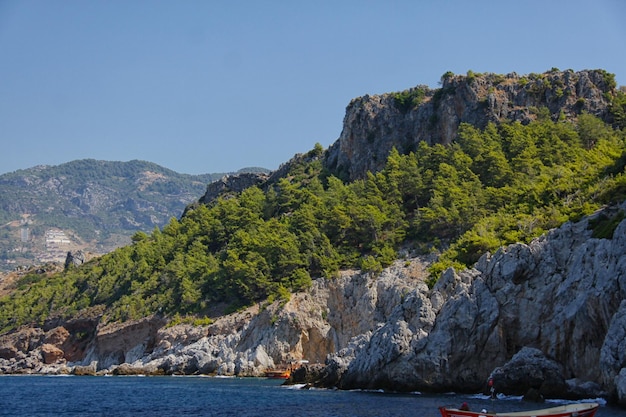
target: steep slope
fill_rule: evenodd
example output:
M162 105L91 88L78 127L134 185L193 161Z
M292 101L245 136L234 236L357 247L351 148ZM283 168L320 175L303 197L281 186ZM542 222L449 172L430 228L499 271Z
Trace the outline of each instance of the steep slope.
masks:
M468 123L479 128L484 128L488 122L517 121L525 124L535 119L545 110L554 121L562 118L573 120L584 111L612 123L613 117L609 111L609 100L616 87L613 77L604 70L574 71L553 70L542 74L532 74L521 76L515 73L504 75L490 73L480 74L469 72L466 76L448 73L443 75L441 89L431 89L426 86L418 86L402 92L377 95L367 95L353 99L347 107L340 138L329 148L325 164L331 171L346 180L364 178L367 171L377 172L383 167L390 151L394 146L401 154L416 150L418 142L449 144L455 139L460 123Z
M340 372L340 385L345 388L355 387L400 386L410 381L405 388L433 387L441 389L481 390L491 374L500 390L521 395L531 388L539 389L544 395L554 395L550 390L558 391L561 396L567 390L565 380L573 378L597 383L609 392L616 393L616 384L624 385L624 378L616 378L622 369L624 357L619 338L622 330L624 302L626 298L626 221L622 221L609 239L593 239L593 219L598 219L599 213L578 223L568 223L527 244L515 244L486 255L471 269L457 272L448 270L431 291L405 298L382 327L378 328L354 352L336 357L343 365ZM561 386L544 386L545 378L541 377L535 382L506 381L508 376L497 372L497 367L502 366L525 348L536 349L558 365ZM426 327L419 321L432 317L434 312L436 320ZM614 216L616 211L607 211L605 215ZM623 203L619 210L623 211L626 207Z
M624 131L614 129L592 114L580 113L575 118L552 121L547 105L528 113L537 115L537 121L489 123L482 130L468 123L458 124L458 133L450 146L420 142L415 152L404 155L392 151L383 170L346 184L323 167L325 152L319 145L305 155L298 155L271 175L240 175L212 183L198 203L187 206L184 215L149 233L141 232L133 235L133 243L85 265L45 279L40 273L24 273L5 289L15 291L0 300L0 329L4 330L61 317L67 319L87 307L102 306L109 322L137 319L157 313L168 315L204 315L219 303L235 310L270 297L286 298L289 292L309 287L313 278L335 276L342 268L378 272L398 258L399 252L417 254L441 252L440 259L431 266L431 285L449 265L459 269L474 264L483 253L514 242L528 242L545 231L595 211L603 205L621 202L626 194L624 183ZM393 104L409 112L415 106L418 110L423 96L395 95ZM471 89L480 77L491 80L497 76L464 77L455 90ZM609 85L613 75L595 71ZM611 89L602 95L607 100L617 93ZM570 73L550 72L551 76L569 77ZM511 88L516 91L522 88L521 78ZM607 107L597 114L611 114Z

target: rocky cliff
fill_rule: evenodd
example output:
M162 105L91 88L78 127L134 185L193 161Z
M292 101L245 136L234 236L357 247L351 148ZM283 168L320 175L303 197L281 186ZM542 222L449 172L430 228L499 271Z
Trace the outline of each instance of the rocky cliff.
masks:
M460 272L448 270L432 290L415 291L396 309L390 318L353 352L341 353L332 358L340 374L339 385L344 388L360 386L402 386L406 389L444 389L480 390L491 375L499 388L519 394L532 387L547 391L555 388L555 383L542 387L545 380L540 375L534 383L507 382L505 374L497 370L526 347L536 349L558 366L562 388L571 379L594 381L611 393L624 384L621 374L625 358L622 345L626 266L626 222L622 222L611 239L593 239L586 220L575 224L569 223L526 245L518 244L503 248L494 254L483 256L473 269Z
M319 365L307 367L302 378L313 384L343 388L379 388L397 391L479 391L485 389L487 380L492 377L499 392L521 395L533 390L546 397L578 397L602 395L626 405L626 352L624 346L626 323L626 221L621 221L610 240L593 238L590 226L598 216L612 216L626 209L626 204L553 230L529 244L514 244L482 257L472 269L461 271L448 270L432 290L425 284L427 259L411 258L398 262L378 275L345 270L336 280L317 279L309 292L294 294L286 304L257 305L243 312L217 318L211 325L200 327L185 325L166 327L162 318L154 317L122 325L101 327L96 319L77 319L70 323L50 323L43 329L24 329L0 338L0 372L202 374L259 376L267 369L302 358Z
M208 185L204 194L197 202L189 205L187 209L193 208L198 204L210 204L218 198L228 198L241 192L248 188L256 186L266 191L273 185L277 183L280 179L289 177L291 170L296 169L298 166L316 161L322 158L323 152L321 145L316 145L314 149L304 154L297 154L288 161L284 163L276 170L270 173L262 172L251 172L227 175Z
M377 172L383 167L390 150L394 147L403 153L416 149L418 142L449 144L455 137L460 123L469 123L482 129L488 122L516 121L526 123L537 118L546 108L550 117L555 120L561 117L572 119L584 111L609 121L607 93L615 89L614 80L604 71L598 70L574 72L553 70L542 74L531 74L523 76L513 73L505 75L491 74L476 74L469 72L465 75L444 74L440 89L431 89L426 86L418 86L404 92L378 95L367 95L352 100L347 107L341 134L337 141L329 148L325 163L328 168L346 180L362 179L367 171Z
M541 74L519 75L515 73L504 75L490 73L461 75L443 74L441 87L436 90L422 84L402 92L362 96L352 100L347 107L340 136L321 156L313 150L307 154L298 154L271 174L257 173L225 176L209 186L198 202L206 204L221 196L227 196L256 185L265 190L288 174L289 169L300 162L321 157L326 170L346 181L364 178L368 171L377 172L383 168L391 149L395 147L401 153L412 152L421 141L431 144L449 144L455 139L460 123L467 123L482 129L489 123L518 122L525 124L540 117L574 120L583 112L592 114L610 123L614 119L610 113L609 96L615 92L616 86L612 75L603 70L565 71L554 70Z

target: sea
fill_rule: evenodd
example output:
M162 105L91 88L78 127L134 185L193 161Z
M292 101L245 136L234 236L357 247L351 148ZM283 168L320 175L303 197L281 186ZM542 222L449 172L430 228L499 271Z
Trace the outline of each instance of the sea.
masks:
M493 400L481 395L402 393L393 393L373 391L346 391L326 389L304 389L300 386L283 386L281 380L258 378L229 378L189 376L182 377L166 376L0 376L0 416L225 416L242 417L255 416L289 417L326 416L349 417L400 416L435 417L440 416L438 407L444 405L459 406L466 401L472 409L487 409L501 412L534 409L562 404L565 401L552 401L540 406L524 402L518 397L499 397ZM602 405L596 417L626 417L626 410L610 407L601 400Z

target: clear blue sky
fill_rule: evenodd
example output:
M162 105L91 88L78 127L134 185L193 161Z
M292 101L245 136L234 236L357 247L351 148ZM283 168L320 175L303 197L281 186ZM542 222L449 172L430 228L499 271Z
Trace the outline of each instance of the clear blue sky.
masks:
M82 158L122 161L138 159L154 162L179 172L192 174L234 171L251 165L275 169L295 154L308 151L318 142L326 148L337 140L341 131L345 108L353 97L403 90L422 83L435 88L444 72L540 73L554 68L579 70L601 68L615 74L618 84L626 86L626 0L517 1L317 0L313 1L159 0L0 0L0 174L41 164L54 165Z

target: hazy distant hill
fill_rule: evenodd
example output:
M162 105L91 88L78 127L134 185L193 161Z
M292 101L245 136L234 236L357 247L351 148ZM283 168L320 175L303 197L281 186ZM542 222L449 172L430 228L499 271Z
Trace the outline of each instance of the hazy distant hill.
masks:
M153 163L143 161L113 162L87 159L74 161L56 166L40 166L5 174L0 176L0 269L5 270L42 261L62 260L68 250L82 249L94 253L104 253L130 242L130 236L138 230L150 231L165 224L173 217L179 217L187 204L196 201L205 192L207 184L221 178L226 173L217 173L197 175L180 174ZM247 168L237 172L269 172L262 168Z

